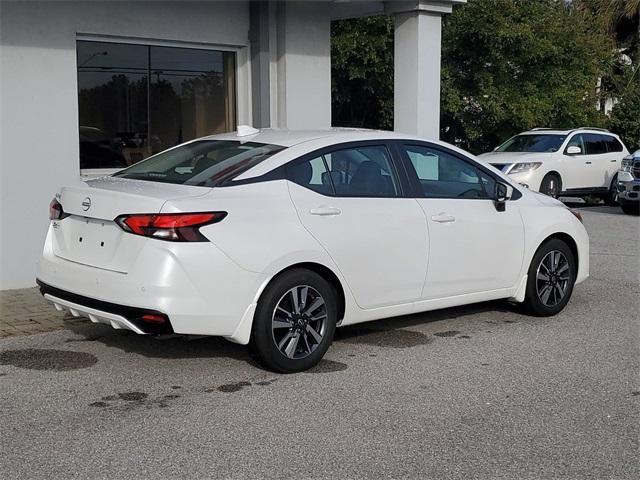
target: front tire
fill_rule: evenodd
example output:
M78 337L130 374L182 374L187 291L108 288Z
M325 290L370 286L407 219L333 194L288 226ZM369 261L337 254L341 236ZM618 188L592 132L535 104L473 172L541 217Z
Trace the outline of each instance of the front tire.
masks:
M316 273L305 269L293 269L283 273L277 277L267 286L258 303L253 323L250 347L261 364L267 368L280 373L290 373L304 371L316 365L323 357L332 342L337 322L337 303L335 290L330 283Z
M560 194L562 185L560 178L557 174L552 173L548 173L542 179L539 191L544 194L549 196L553 198L557 198Z
M575 282L577 268L574 256L568 245L562 240L555 238L544 243L538 250L533 258L528 272L527 287L525 301L525 305L530 312L537 316L552 316L562 311L570 299Z
M610 206L614 206L618 205L617 174L613 178L610 187L609 191L603 198L606 205Z

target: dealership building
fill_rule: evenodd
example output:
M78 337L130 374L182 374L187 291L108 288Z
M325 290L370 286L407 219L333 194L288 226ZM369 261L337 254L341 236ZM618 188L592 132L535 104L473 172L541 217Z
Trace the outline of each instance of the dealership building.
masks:
M48 225L48 205L59 186L130 165L154 153L199 136L235 130L238 124L264 128L312 129L331 127L331 82L330 27L333 20L381 14L393 15L395 23L394 63L395 99L395 130L437 139L439 126L441 17L464 0L366 1L337 0L308 2L262 1L119 1L1 1L0 6L0 290L35 287L35 270Z

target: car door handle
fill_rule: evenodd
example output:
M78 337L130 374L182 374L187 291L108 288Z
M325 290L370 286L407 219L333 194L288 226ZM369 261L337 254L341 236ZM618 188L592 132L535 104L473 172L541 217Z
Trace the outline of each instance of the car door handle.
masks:
M320 206L322 207L313 208L309 210L310 215L327 216L337 215L341 214L341 210L339 208Z
M455 217L444 213L441 213L437 215L434 215L431 217L432 221L439 223L450 223L455 222Z
M589 165L593 163L591 161L587 161L586 160L585 164Z
M617 159L614 159L610 160L611 163L613 163L617 162Z

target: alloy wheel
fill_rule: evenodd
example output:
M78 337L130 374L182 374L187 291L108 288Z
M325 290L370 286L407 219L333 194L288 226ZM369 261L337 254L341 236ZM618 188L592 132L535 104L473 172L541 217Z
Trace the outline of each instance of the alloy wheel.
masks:
M327 323L327 313L325 300L317 290L307 285L301 285L292 288L285 293L278 302L272 316L272 331L273 339L280 353L291 359L302 359L312 354L322 341L326 331Z
M560 250L552 250L544 256L538 267L536 277L536 286L538 298L547 307L553 308L560 303L565 296L569 286L570 276L570 265L565 255Z

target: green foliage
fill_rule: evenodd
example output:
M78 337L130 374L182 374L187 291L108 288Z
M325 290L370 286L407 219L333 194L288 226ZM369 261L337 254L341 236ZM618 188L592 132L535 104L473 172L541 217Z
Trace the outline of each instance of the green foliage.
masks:
M468 0L467 4L455 7L453 15L443 16L441 122L443 139L475 152L487 151L515 133L535 127L609 126L631 144L639 142L637 105L640 85L629 81L634 69L622 63L618 48L622 48L637 63L638 28L637 0ZM393 20L384 16L339 21L332 24L332 71L333 117L335 125L391 129L393 124ZM623 99L615 108L610 121L596 107L606 96ZM602 77L602 89L595 88Z
M535 127L604 126L606 119L595 108L598 100L595 88L598 78L610 69L612 42L608 36L591 30L590 15L585 12L577 12L559 0L471 0L446 19L443 31L442 100L442 138L475 152L487 151L515 133Z
M640 81L633 78L628 89L615 106L611 114L610 123L611 130L619 134L627 147L632 152L637 149L640 149ZM638 71L635 75L640 75Z
M332 113L334 125L383 129L392 129L393 125L393 21L387 16L378 16L340 21L332 23Z

